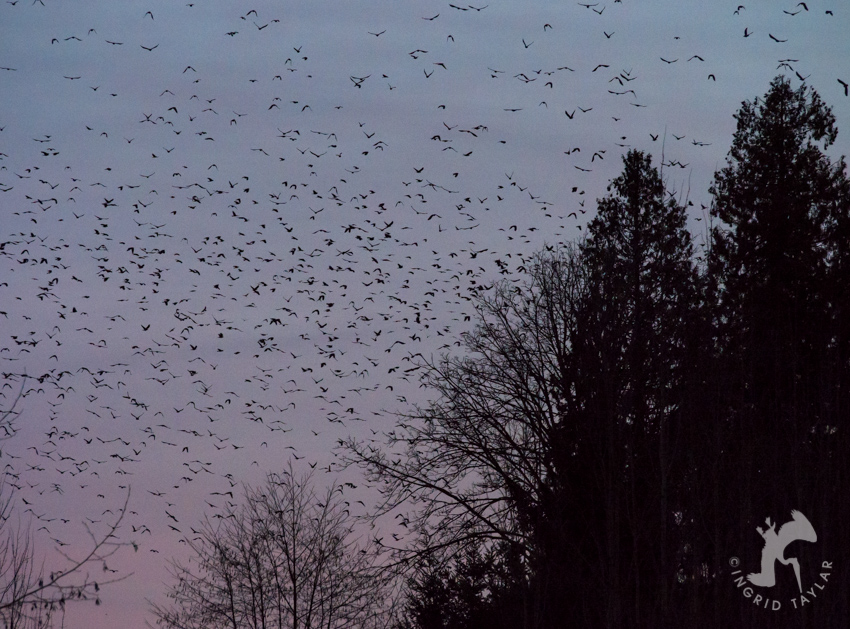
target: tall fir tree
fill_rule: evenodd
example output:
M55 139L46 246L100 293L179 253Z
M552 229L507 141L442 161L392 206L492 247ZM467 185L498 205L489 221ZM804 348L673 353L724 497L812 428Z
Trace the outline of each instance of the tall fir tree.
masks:
M598 202L598 213L588 226L588 236L580 249L588 280L586 301L573 348L577 367L574 384L579 402L576 406L598 434L598 467L604 480L601 531L605 540L605 626L661 626L669 616L669 597L675 581L673 558L675 546L671 533L673 505L682 500L671 479L680 476L681 460L674 460L674 444L680 440L683 402L690 353L688 333L697 306L697 275L694 267L692 239L687 229L685 208L668 192L649 155L631 149L623 158L624 172L609 185L609 195Z
M743 531L750 531L767 516L787 519L790 509L801 509L818 527L839 527L845 501L835 491L847 483L847 465L839 454L846 446L848 373L848 226L850 196L844 160L832 161L825 152L838 136L834 116L816 92L804 84L796 89L782 76L773 79L765 96L742 104L726 166L715 174L711 215L717 222L712 231L708 267L713 311L714 349L715 430L720 434L719 461L712 479L717 500L713 515L716 527L732 537L714 539L718 551L733 544ZM758 558L761 540L751 534L745 554ZM780 571L780 578L794 577ZM846 618L846 595L842 604Z

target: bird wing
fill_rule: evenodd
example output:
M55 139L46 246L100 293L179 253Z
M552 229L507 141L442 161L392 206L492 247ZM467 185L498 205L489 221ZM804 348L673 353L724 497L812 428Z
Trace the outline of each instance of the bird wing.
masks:
M792 542L799 540L813 542L817 542L817 535L813 527L805 515L796 510L792 510L791 515L793 519L782 526L777 533L777 537L779 542L783 548Z

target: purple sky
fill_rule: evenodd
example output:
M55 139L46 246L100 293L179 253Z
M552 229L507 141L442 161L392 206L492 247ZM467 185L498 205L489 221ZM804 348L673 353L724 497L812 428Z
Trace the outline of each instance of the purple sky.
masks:
M185 556L181 540L235 482L255 482L296 455L298 465L315 464L319 483L336 477L333 449L348 434L377 439L395 423L393 413L428 399L417 383L413 357L449 351L470 322L472 290L517 269L540 246L577 239L629 146L651 152L672 190L691 202L692 231L701 240L711 176L725 162L740 102L764 94L772 77L782 72L798 85L798 72L832 106L841 132L832 156L848 153L850 102L838 80L850 81L850 11L840 2L751 2L736 12L738 2L601 1L590 8L566 1L457 4L442 2L76 2L20 0L0 6L0 243L0 406L11 403L25 373L44 381L27 380L15 438L2 444L2 463L18 487L18 512L31 522L53 568L55 542L82 549L86 517L102 527L132 486L131 510L121 534L141 547L117 554L109 568L134 575L105 591L103 604L70 607L64 625L70 629L145 625L149 600L164 601L167 558ZM359 499L371 493L347 471Z

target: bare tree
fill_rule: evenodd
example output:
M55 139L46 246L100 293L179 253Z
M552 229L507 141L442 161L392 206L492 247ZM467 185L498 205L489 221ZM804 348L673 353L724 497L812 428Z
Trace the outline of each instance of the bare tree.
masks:
M464 338L466 356L445 356L426 365L423 383L437 394L436 401L401 418L385 449L352 439L346 443L348 461L363 468L369 480L381 486L385 498L376 515L390 514L400 509L416 509L409 526L417 535L417 544L397 550L396 562L414 567L418 560L450 549L455 553L472 546L498 544L522 557L520 564L528 569L548 552L540 543L551 523L566 521L561 511L568 506L557 497L558 477L563 473L554 454L560 450L584 451L588 444L588 427L566 421L574 412L566 385L574 380L573 346L578 320L587 290L587 277L575 247L541 252L529 267L528 281L521 285L504 282L476 302L478 326ZM534 626L538 622L530 617L525 625Z
M57 548L56 552L67 561L66 567L45 573L44 563L39 563L29 523L14 522L14 491L0 480L0 620L7 629L43 628L51 626L56 613L64 613L67 602L91 600L100 605L99 595L102 586L125 579L129 574L106 580L97 580L85 572L87 567L99 563L103 563L123 546L130 545L137 549L133 542L119 542L116 534L126 513L130 496L129 492L113 524L109 526L104 534L98 534L85 523L86 530L91 542L90 548L84 555L76 557ZM0 413L0 442L10 439L16 432L14 424L19 414L15 409L23 394L23 381L21 390L8 409Z
M410 562L448 547L456 551L475 545L497 543L524 558L526 611L523 627L552 627L569 616L590 626L643 626L647 615L659 617L666 613L667 588L676 575L664 550L656 551L659 540L666 551L673 454L670 425L680 414L687 344L685 337L697 286L684 208L670 200L649 156L634 150L624 157L624 173L612 182L610 196L599 201L598 213L581 244L539 252L521 285L505 281L477 300L477 327L463 339L466 354L424 363L423 385L437 393L435 402L402 417L385 450L351 438L347 443L348 460L365 469L370 481L380 484L386 497L380 511L385 515L405 504L416 506L417 546L398 550L398 562Z
M37 562L36 551L29 525L18 523L16 527L9 522L14 511L13 492L6 493L4 486L0 492L7 494L0 499L0 620L6 628L49 627L56 612L64 613L66 604L73 601L92 600L99 604L101 587L127 578L129 574L106 580L98 580L85 572L85 566L103 563L126 543L118 541L116 533L126 512L129 499L129 493L114 522L103 535L98 535L87 526L86 530L91 542L91 549L81 558L76 558L58 549L55 551L68 561L67 567L45 574L44 565Z
M173 602L169 607L152 606L160 626L177 629L191 629L204 627L322 629L366 628L382 626L385 618L385 592L381 570L373 565L370 553L358 547L354 539L353 520L342 499L340 487L333 485L320 495L314 491L311 474L297 476L291 466L282 473L268 475L264 486L246 487L242 504L206 518L195 537L185 539L194 554L188 564L172 563L172 574L177 580L168 595Z

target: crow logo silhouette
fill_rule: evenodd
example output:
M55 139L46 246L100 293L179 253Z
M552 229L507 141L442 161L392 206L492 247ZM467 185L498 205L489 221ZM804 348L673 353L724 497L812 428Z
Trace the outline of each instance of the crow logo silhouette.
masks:
M800 592L803 592L801 583L799 562L793 557L785 558L784 553L787 546L791 543L799 540L811 542L817 542L817 534L808 519L799 511L791 510L792 520L783 525L776 531L776 523L772 523L769 517L765 520L767 528L756 527L758 532L766 540L762 550L761 567L761 572L749 574L747 578L752 584L763 587L771 587L775 585L775 563L777 559L784 565L792 564Z

